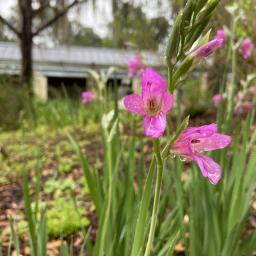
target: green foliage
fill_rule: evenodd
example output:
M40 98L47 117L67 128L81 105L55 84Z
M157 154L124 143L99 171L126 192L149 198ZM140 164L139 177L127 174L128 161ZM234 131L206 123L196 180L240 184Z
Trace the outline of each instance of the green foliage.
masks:
M57 198L57 199L53 201L53 205L51 209L47 211L47 224L49 235L55 237L59 237L62 235L67 235L71 234L75 231L80 229L86 226L90 223L89 222L87 218L82 216L83 212L83 208L76 209L74 202L70 201L69 201L65 198Z
M71 42L69 42L73 45L84 46L90 46L97 47L102 46L102 40L98 35L94 33L93 29L85 27L78 23L72 23L72 31L73 35L71 37Z
M1 76L0 81L0 110L1 108L0 117L0 129L6 129L8 130L18 128L20 124L20 120L22 113L23 110L24 112L24 92L21 90L25 88L20 88L20 86L10 79Z
M42 126L33 131L29 130L23 131L19 130L14 132L6 132L0 134L1 146L6 154L6 156L0 153L0 162L1 176L0 181L4 182L15 177L20 177L24 169L33 170L38 160L40 160L41 170L42 171L50 167L52 175L56 173L61 176L62 176L73 171L74 167L78 162L78 158L74 153L66 135L66 129L60 129L51 133L47 132L50 127ZM85 148L90 142L90 134L98 133L97 128L93 122L92 124L88 125L88 131L85 135L83 127L72 128L70 126L67 130L74 131Z
M63 192L67 191L71 191L72 192L75 188L75 182L72 180L66 179L64 180L49 180L45 183L44 188L44 192L47 194L54 194L57 196Z
M60 197L52 201L52 207L48 210L46 214L47 222L47 230L50 237L58 238L62 236L66 236L71 234L78 230L80 230L84 227L88 226L89 220L84 216L84 208L80 207L77 209L73 201L69 199ZM21 236L28 233L28 221L20 221L17 225L18 232Z
M149 49L156 50L161 42L162 43L166 36L168 31L168 23L164 17L160 17L152 19L148 19L145 14L140 7L136 7L129 3L119 3L118 7L114 14L114 21L109 25L112 30L112 38L114 47L123 48L125 42L130 41L134 43L139 49Z

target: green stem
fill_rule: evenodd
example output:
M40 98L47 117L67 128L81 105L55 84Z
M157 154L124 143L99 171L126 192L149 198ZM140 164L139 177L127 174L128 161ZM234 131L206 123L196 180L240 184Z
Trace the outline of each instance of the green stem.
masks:
M235 42L235 38L237 22L237 18L235 17L233 17L232 31L231 36L231 49L232 53L231 58L232 64L231 69L232 67L232 76L231 85L229 89L228 87L228 104L227 115L228 131L225 132L229 132L229 131L231 127L232 118L234 106L234 96L236 88L236 55Z
M173 67L172 65L168 65L168 87L170 92L173 93L175 86L174 86L172 81L173 71Z
M163 172L163 163L160 150L160 143L159 139L155 139L157 140L154 140L154 150L157 161L157 175L155 192L154 199L153 210L151 219L150 228L146 249L144 256L149 256L152 248L155 232L156 225L157 221L157 217L159 208L160 194L162 180Z
M112 166L113 168L112 161L112 144L111 141L108 145L107 143L107 152L108 170L108 191L107 206L106 211L103 222L101 238L100 239L99 256L101 256L105 255L105 251L104 253L106 238L107 230L109 229L110 217L111 208L112 200L112 193L113 189L112 182ZM107 137L105 134L105 138Z

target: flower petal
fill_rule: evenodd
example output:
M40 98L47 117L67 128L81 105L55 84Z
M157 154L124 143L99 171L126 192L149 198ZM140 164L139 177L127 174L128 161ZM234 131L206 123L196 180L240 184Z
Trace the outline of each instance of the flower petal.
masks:
M162 136L165 130L166 126L166 114L162 112L159 113L159 114L155 116L151 116L147 115L144 117L144 134L149 137L156 138L158 138Z
M129 61L128 66L128 76L130 76L130 77L134 75L134 73L135 73L141 69L143 68L142 58L140 54L136 55Z
M245 38L242 42L240 47L240 51L242 54L244 58L245 59L249 58L252 54L252 53L254 46L254 45L251 39L249 38Z
M83 103L87 103L94 100L96 97L94 93L90 91L86 91L82 93L82 101Z
M172 94L171 94L167 92L165 92L162 99L162 111L165 113L169 112L173 104L173 98Z
M192 140L195 139L200 139L206 137L212 136L213 134L217 132L217 125L214 123L212 123L212 124L200 126L201 127L193 127L185 129L181 135L179 136L179 140L183 140L188 139Z
M222 134L216 133L211 136L201 138L195 143L191 142L193 151L200 152L207 151L211 151L219 149L222 149L226 147L231 143L232 139L230 136Z
M196 50L196 56L201 57L207 57L211 54L217 49L223 46L224 42L224 39L219 37L216 37L216 38L210 41L202 46Z
M210 157L199 154L194 154L194 161L196 162L200 169L203 176L208 178L212 184L216 185L219 181L221 177L221 169L219 165L211 158Z
M145 68L142 73L142 97L144 104L147 104L148 99L152 98L152 97L156 98L157 102L160 103L162 99L163 93L166 92L167 88L167 83L165 79L158 73L152 69L150 68Z
M125 97L124 96L123 102L126 109L130 112L135 113L141 115L145 115L143 104L142 97L136 94L132 94Z
M220 103L222 99L222 96L219 94L217 94L213 96L213 102L215 107L217 107Z
M192 150L190 141L186 140L182 140L180 141L174 142L171 148L171 152L174 156L178 155L187 160L193 160L193 155L194 155Z

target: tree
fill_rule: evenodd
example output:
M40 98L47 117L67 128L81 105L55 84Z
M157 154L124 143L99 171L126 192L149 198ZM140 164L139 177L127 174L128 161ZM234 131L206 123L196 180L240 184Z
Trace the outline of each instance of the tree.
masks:
M137 45L138 48L145 49L149 49L156 50L165 37L166 37L169 25L164 17L160 17L152 19L148 19L141 7L136 7L129 3L122 3L121 1L117 3L114 2L113 14L114 18L113 22L109 24L112 31L113 47L123 48L126 41L130 41Z
M21 64L22 68L21 73L21 83L30 85L32 74L32 54L33 38L39 34L47 28L56 22L61 18L73 7L77 5L87 1L88 0L56 0L54 6L51 0L18 0L18 10L20 19L19 22L20 26L18 28L14 26L11 22L4 18L0 14L0 21L4 24L16 35L19 40L20 44L21 58ZM54 15L53 15L45 20L45 13L50 10L54 10ZM36 19L41 20L40 24L36 25L34 24ZM35 9L34 6L39 6ZM58 8L59 5L62 8Z
M79 23L73 23L71 29L71 34L72 34L70 43L73 45L84 46L102 46L102 40L98 35L94 33L93 29L86 27L83 26Z

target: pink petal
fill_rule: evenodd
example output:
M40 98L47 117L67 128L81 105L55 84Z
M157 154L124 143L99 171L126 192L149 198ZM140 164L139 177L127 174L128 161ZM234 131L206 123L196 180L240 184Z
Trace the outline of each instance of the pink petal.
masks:
M222 97L220 94L216 94L218 95L214 95L213 98L214 106L216 107L220 104Z
M254 46L254 45L251 39L249 38L245 38L242 42L240 47L240 51L242 54L244 58L245 59L249 58L251 56Z
M151 116L147 115L144 117L144 134L149 137L156 138L158 138L162 136L165 130L166 126L166 114L162 112L159 113L159 114L155 116Z
M180 140L191 139L189 140L196 139L200 139L204 137L208 137L212 135L217 132L217 125L214 123L212 123L212 124L200 126L201 127L194 127L188 128L184 131L183 132L179 137Z
M192 148L194 152L213 151L213 150L222 149L226 147L231 143L232 139L231 137L223 134L216 133L211 136L201 138L196 141L194 144L192 140Z
M169 112L173 104L173 97L170 93L166 92L166 94L165 92L162 98L162 111L165 113Z
M227 39L227 35L224 29L219 29L216 34L215 38L219 38L223 39L223 42L222 47Z
M250 92L253 96L256 96L256 85L255 85L251 87L250 88L249 90Z
M181 140L183 141L175 141L171 149L171 153L176 156L177 155L181 156L187 160L192 160L194 154L193 154L190 141L186 140Z
M94 93L90 91L86 91L82 93L82 101L83 103L87 103L94 100L96 97Z
M138 71L143 68L142 58L141 55L138 54L136 55L131 59L130 60L128 64L128 76L132 76Z
M130 112L135 113L141 115L145 115L143 104L142 97L136 94L132 94L125 97L124 96L123 102L126 109Z
M150 68L145 68L142 73L142 97L145 105L146 103L147 105L147 100L150 98L154 97L156 98L158 103L160 103L161 102L163 93L166 92L167 88L167 83L165 79L158 73L152 69Z
M224 42L224 39L222 38L216 37L216 38L210 41L202 46L196 50L196 56L201 57L207 57L214 52L214 51L223 46Z
M242 103L240 102L236 105L235 110L235 114L239 115L247 113L253 108L253 103L249 101L246 101Z
M221 177L221 169L219 165L211 158L210 157L199 154L195 154L194 156L194 160L195 160L201 171L203 176L208 178L212 184L216 185L219 181Z

